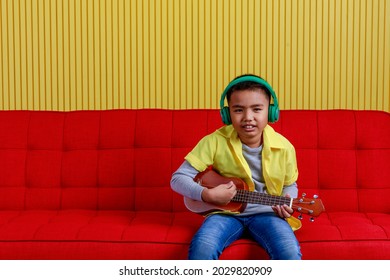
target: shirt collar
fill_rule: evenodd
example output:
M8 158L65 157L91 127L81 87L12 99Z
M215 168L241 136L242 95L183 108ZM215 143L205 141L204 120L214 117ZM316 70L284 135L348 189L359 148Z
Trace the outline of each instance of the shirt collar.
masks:
M264 144L263 142L264 147L276 148L278 149L283 148L283 144L274 129L269 125L268 125L264 128L263 133L263 138ZM236 130L234 129L232 125L226 125L217 130L219 134L220 134L226 138L230 139L230 141L234 141L239 140Z

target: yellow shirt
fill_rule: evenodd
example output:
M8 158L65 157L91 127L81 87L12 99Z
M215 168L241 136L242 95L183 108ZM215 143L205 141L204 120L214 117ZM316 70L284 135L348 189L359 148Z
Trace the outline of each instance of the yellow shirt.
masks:
M244 180L247 184L250 190L254 191L254 185L252 178L251 171L242 153L242 144L237 133L231 124L221 128L203 138L185 158L192 166L200 172L204 171L207 167L212 166L222 175L228 177L238 177ZM296 181L298 177L298 173L295 150L292 144L284 137L275 131L271 126L267 125L263 131L262 168L263 175L268 193L274 195L282 195L283 186L290 185ZM288 221L294 230L299 228L301 224L299 220L289 218Z

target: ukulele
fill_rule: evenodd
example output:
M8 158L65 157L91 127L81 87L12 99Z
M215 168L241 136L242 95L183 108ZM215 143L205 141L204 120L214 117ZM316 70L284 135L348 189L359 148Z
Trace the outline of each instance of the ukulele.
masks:
M259 204L271 206L276 205L288 205L297 212L311 216L311 221L313 221L315 217L320 215L325 210L322 201L316 196L313 198L306 198L304 193L301 198L292 198L249 191L247 184L242 179L234 177L224 177L211 168L209 168L204 171L199 173L193 180L202 186L208 188L212 188L221 184L225 184L231 181L237 186L237 193L227 205L216 205L201 201L193 200L189 198L185 197L184 202L188 210L202 215L206 215L215 212L240 213L245 210L247 203ZM302 219L302 215L299 215L298 219Z

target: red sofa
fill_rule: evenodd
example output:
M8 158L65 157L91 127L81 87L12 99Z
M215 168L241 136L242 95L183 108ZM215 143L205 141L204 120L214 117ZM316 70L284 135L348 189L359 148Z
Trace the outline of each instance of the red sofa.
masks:
M0 111L0 259L185 259L191 238L202 221L202 217L187 210L183 204L183 199L170 188L171 173L182 163L185 154L205 135L222 125L218 110L164 110L147 109L141 110L78 111L72 112ZM281 112L281 120L272 126L288 138L296 147L299 171L299 191L310 196L318 194L327 209L312 223L305 216L302 228L295 233L301 244L303 259L390 259L390 114L385 112L340 110L322 111L286 110ZM244 259L267 258L265 252L251 240L243 239L231 245L222 255L221 259Z

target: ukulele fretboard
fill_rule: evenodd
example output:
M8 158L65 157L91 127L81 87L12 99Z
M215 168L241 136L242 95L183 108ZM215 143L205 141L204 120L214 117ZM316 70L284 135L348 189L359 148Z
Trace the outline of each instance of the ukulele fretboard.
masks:
M283 205L285 204L291 206L292 202L292 198L285 197L281 196L271 195L264 193L253 192L241 189L238 189L236 194L232 201L237 202L248 203L257 204L261 204L270 206L275 205Z

